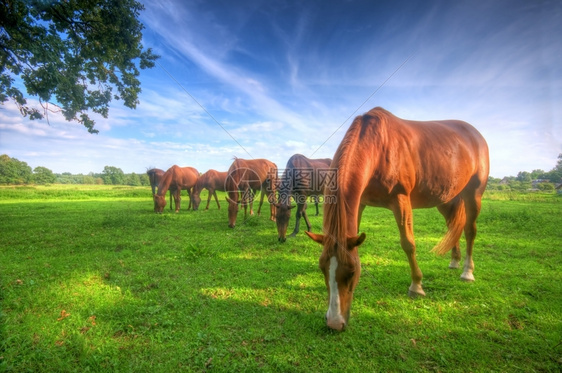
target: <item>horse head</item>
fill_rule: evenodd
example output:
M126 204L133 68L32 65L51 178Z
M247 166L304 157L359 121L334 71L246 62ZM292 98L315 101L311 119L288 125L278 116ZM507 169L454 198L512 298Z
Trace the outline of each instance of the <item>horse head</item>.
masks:
M288 204L277 203L275 204L276 210L276 222L278 233L278 241L284 243L286 240L286 234L290 218L292 208L297 207L294 205L292 206Z
M353 292L359 280L361 267L359 257L357 253L357 247L362 244L366 237L364 233L358 236L346 238L346 248L339 247L335 240L329 239L322 235L306 232L307 235L316 242L325 246L319 261L319 267L324 275L329 297L329 307L325 317L328 328L340 331L344 330L347 325L349 318L351 305L353 298Z
M225 198L228 204L228 218L229 222L228 226L231 228L234 228L236 224L236 220L239 206L240 202L237 197L238 197L237 192L236 195L236 200L233 199L228 196L226 197Z
M192 194L192 200L191 198L192 203L192 207L194 211L197 211L201 201L200 194L200 192L198 191L194 191Z
M163 210L166 205L166 200L165 196L161 196L157 194L153 194L154 204L154 211L157 213L162 213Z

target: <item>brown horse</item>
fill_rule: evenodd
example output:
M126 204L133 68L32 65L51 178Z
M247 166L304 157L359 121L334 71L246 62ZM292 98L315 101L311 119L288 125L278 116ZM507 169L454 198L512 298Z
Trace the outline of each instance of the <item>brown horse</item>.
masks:
M277 181L277 167L274 163L264 159L247 160L235 158L228 171L225 186L226 191L228 195L226 199L229 204L228 211L229 227L233 228L235 227L238 210L238 205L241 203L244 208L244 214L246 219L247 204L250 203L250 215L253 215L253 199L256 192L261 192L261 197L258 212L259 216L265 195L267 195L270 206L270 219L275 221L275 188ZM239 193L243 194L240 199Z
M156 188L165 172L165 171L162 170L157 168L153 168L146 171L147 174L149 178L150 183L152 190L152 191L153 196L156 192Z
M206 208L204 209L208 210L209 206L212 196L214 196L216 202L219 210L220 208L220 204L217 197L216 191L225 191L225 183L227 172L221 172L211 169L199 177L193 189L192 197L193 203L193 210L198 210L201 201L200 194L203 189L207 189L209 193Z
M481 205L481 197L486 187L489 170L488 144L478 131L467 123L455 120L420 122L400 119L382 108L375 108L354 120L338 148L331 166L338 171L336 187L325 189L323 229L324 235L306 233L315 241L324 245L319 261L319 266L324 274L329 296L329 308L326 315L327 326L340 331L347 325L354 289L358 282L361 268L357 248L365 239L365 233L357 235L362 213L366 205L387 208L392 211L399 229L402 247L409 261L412 281L409 290L410 296L425 295L422 286L422 273L416 261L413 228L412 208L436 207L446 220L448 231L443 240L432 250L441 255L452 249L452 259L449 268L458 268L460 257L459 240L464 229L466 241L466 256L461 280L474 281L472 253L476 230L476 221Z
M159 183L165 172L165 171L162 170L157 168L153 168L146 171L147 175L148 175L153 195L156 194L156 189ZM172 197L175 190L170 189L170 210L174 209L173 208Z
M199 173L195 168L187 167L180 168L179 166L175 165L165 172L158 186L158 192L153 195L154 201L154 212L161 213L166 204L165 195L168 189L174 190L174 198L176 207L175 211L179 213L181 201L181 190L185 188L191 201L191 190L198 179Z
M295 228L289 237L294 237L299 231L301 217L303 217L307 226L307 231L311 231L311 225L306 210L307 205L306 203L308 196L313 196L315 201L317 216L318 214L318 196L323 194L324 184L329 176L329 169L332 159L310 159L300 154L294 154L288 161L285 169L278 185L279 201L276 205L276 221L278 233L278 241L282 242L286 242L286 235L291 213L291 209L296 206L291 206L290 202L291 196L295 200L297 208L295 215L296 219Z

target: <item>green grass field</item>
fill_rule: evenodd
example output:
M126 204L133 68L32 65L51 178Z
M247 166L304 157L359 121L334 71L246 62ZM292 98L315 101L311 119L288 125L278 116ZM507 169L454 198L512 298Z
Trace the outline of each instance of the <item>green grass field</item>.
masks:
M483 204L475 250L475 283L461 282L459 270L448 270L449 257L437 257L429 252L446 231L443 220L435 209L415 211L415 231L419 264L424 274L425 299L408 299L409 269L391 212L367 207L361 225L368 238L361 248L362 274L355 295L349 327L342 334L326 329L323 317L327 307L326 287L317 265L321 247L303 235L278 244L276 230L267 213L241 223L241 214L236 229L228 228L226 202L220 212L213 203L208 211L171 213L167 206L162 215L154 214L149 188L59 185L40 187L0 187L0 371L86 371L139 372L205 371L354 372L391 371L494 372L553 372L562 369L562 198L554 195L487 194ZM320 232L323 218L311 216L314 231Z

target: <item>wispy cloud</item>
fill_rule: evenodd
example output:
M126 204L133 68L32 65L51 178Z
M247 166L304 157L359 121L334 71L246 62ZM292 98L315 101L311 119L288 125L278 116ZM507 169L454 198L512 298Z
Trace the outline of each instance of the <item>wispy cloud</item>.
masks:
M344 3L247 1L224 3L219 7L210 2L159 0L146 2L142 18L146 28L144 44L163 56L155 69L141 72L143 90L138 108L132 111L114 102L108 119L96 118L100 135L90 136L78 125L53 116L50 126L44 122L30 122L5 105L0 112L0 147L11 156L24 155L30 164L47 166L56 171L100 172L106 164L137 172L149 166L165 168L175 164L195 166L204 172L207 168L226 169L234 156L248 156L230 135L255 157L271 158L280 168L294 152L309 155L320 147L314 157L331 157L349 124L346 120L409 56L414 55L356 114L361 114L375 106L383 106L401 117L420 120L457 118L470 122L484 134L490 145L493 176L502 176L526 169L553 167L562 147L562 78L561 5L546 2L510 1L478 2L391 2L353 1ZM340 129L325 145L319 147L340 125ZM25 142L25 151L17 146Z

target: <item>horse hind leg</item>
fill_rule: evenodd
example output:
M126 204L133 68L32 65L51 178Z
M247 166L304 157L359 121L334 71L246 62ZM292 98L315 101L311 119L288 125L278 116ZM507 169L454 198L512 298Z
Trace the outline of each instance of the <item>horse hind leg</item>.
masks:
M473 195L464 199L466 214L466 221L464 230L466 242L466 254L463 271L460 278L465 281L474 281L475 279L473 274L474 268L474 264L472 255L474 243L477 231L476 220L480 212L481 206L481 195Z
M450 202L446 204L441 205L437 207L439 212L442 214L446 221L447 226L449 230L455 228L454 225L458 224L454 219L458 219L459 215L464 214L464 204L463 200L457 197L457 198ZM460 244L460 240L457 240L453 245L451 249L451 260L449 264L449 268L454 269L458 269L460 266L461 257Z

